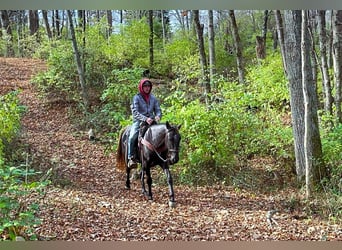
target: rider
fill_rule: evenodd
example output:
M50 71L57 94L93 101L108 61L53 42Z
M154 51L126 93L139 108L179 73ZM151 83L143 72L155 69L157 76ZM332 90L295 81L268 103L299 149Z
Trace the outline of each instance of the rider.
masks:
M138 88L140 92L133 97L133 101L131 105L131 109L133 118L133 123L131 127L130 134L128 140L128 160L129 158L128 167L133 168L137 166L137 163L134 158L134 148L136 144L139 132L140 123L145 122L150 125L154 122L159 122L161 118L162 114L159 102L153 94L151 94L152 87L152 83L149 79L145 78L140 81Z

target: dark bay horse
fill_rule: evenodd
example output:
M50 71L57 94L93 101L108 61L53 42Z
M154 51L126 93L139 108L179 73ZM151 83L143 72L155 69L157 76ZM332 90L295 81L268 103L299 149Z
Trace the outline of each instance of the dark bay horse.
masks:
M181 137L179 131L181 125L176 126L172 125L168 122L164 124L154 124L149 127L139 142L138 157L142 167L140 175L142 188L142 192L147 196L149 200L152 200L152 188L151 190L152 181L150 169L158 164L162 168L166 176L169 189L169 205L174 208L175 202L173 186L173 180L169 168L169 166L177 163L179 159L179 149ZM131 168L128 168L128 164L127 147L130 130L130 125L121 132L116 153L116 164L117 168L123 171L126 171L126 188L130 190L130 174ZM145 188L145 173L146 175L146 181L148 185L148 192Z

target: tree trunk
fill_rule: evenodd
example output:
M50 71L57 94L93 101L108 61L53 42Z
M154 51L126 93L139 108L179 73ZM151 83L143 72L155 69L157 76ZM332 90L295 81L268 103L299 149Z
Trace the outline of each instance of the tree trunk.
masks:
M232 23L232 27L234 43L236 54L237 67L238 71L239 81L240 84L244 84L245 82L245 77L243 61L242 52L242 47L239 34L237 25L235 17L234 10L229 10L229 15Z
M317 108L317 97L315 81L314 82L311 60L310 56L312 49L310 42L308 19L308 10L302 10L302 30L301 43L302 73L302 82L304 101L304 106L305 110L304 115L304 123L305 127L304 138L305 171L306 179L306 196L308 199L311 195L312 191L314 185L319 183L320 179L325 176L325 172L322 160L322 149L318 123Z
M85 107L85 111L87 111L89 106L89 103L87 91L85 80L85 76L81 61L81 60L77 44L75 32L73 23L71 11L67 9L67 13L69 22L70 31L72 42L77 67L79 78L84 107Z
M107 19L108 29L107 33L107 37L108 39L111 35L113 31L113 17L112 12L111 10L107 10L106 13Z
M59 10L55 10L55 28L56 36L59 38L61 36L60 23Z
M260 36L256 36L256 55L257 59L265 59L266 57L266 53L265 42L264 38Z
M302 69L302 81L304 101L304 106L305 110L304 117L305 126L304 141L304 148L306 176L306 196L308 199L311 195L312 189L312 172L313 166L312 158L313 158L312 154L313 148L310 139L312 136L312 132L310 124L310 107L308 89L312 77L311 73L310 64L310 51L308 39L307 22L308 22L307 11L303 9L302 14L302 32L301 47Z
M43 18L45 26L46 31L49 39L50 41L52 38L52 33L50 27L50 25L48 19L48 14L47 10L42 10Z
M321 68L323 84L324 109L325 109L326 114L331 115L332 115L332 105L333 101L332 96L332 92L330 78L328 65L327 58L327 53L326 46L327 40L325 16L325 10L322 10L318 11L318 29L319 43L321 59Z
M153 19L153 10L149 10L148 13L149 26L150 30L149 41L149 57L150 71L153 71L154 59L154 36Z
M342 10L333 10L333 27L332 25L333 31L333 56L334 74L336 90L335 98L336 116L338 123L342 123L342 113L341 109L342 95L342 91L341 93L342 88L341 83L342 85L342 68L341 70L342 64Z
M290 98L293 130L295 155L296 161L296 171L298 180L303 182L305 175L305 169L304 138L304 107L302 86L301 53L300 55L301 47L301 10L284 10L285 30L284 44L285 52L285 60L287 73L287 77L289 81Z
M30 35L33 35L37 33L39 29L39 21L38 10L29 10L29 25Z
M199 51L201 66L202 76L202 80L204 84L205 90L205 97L208 105L207 94L211 92L210 87L210 83L208 77L207 67L207 63L205 51L203 33L203 24L200 23L199 14L199 10L195 10L193 11L194 17L194 21L197 37L197 42Z
M213 19L213 10L208 10L208 16L209 18L208 23L209 21L208 27L208 31L209 49L209 59L210 81L210 85L213 86L214 82L214 77L216 73L216 69L215 48L215 37Z
M285 75L286 75L286 71L285 54L284 37L284 30L283 21L280 10L275 10L275 15L277 30L279 44L281 51L282 58L284 70Z
M1 16L2 24L5 30L8 37L6 45L6 56L8 57L12 57L14 56L13 41L13 37L12 30L10 24L10 22L7 10L1 10Z

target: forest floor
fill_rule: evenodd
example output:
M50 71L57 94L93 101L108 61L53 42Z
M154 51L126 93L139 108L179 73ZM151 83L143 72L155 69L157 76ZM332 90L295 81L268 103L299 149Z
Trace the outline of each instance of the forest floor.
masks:
M0 95L15 89L21 89L20 101L29 108L22 120L22 135L19 142L27 148L29 164L39 171L46 171L51 168L53 181L47 188L44 196L31 197L41 203L38 215L43 223L34 228L39 240L113 240L117 241L138 240L146 241L157 240L207 241L228 240L342 240L342 228L340 224L308 212L296 205L298 189L288 187L280 188L273 192L262 192L227 186L217 186L195 187L176 185L175 190L177 206L173 209L168 207L168 191L166 185L157 184L153 187L154 201L149 203L142 194L139 181L133 182L131 190L124 190L125 175L115 169L115 158L113 152L108 152L103 144L97 142L93 143L88 140L86 131L79 132L71 122L68 103L40 97L34 86L30 82L31 76L47 67L41 60L18 58L0 58ZM267 220L267 212L274 209L280 210L272 218L276 221L270 225Z

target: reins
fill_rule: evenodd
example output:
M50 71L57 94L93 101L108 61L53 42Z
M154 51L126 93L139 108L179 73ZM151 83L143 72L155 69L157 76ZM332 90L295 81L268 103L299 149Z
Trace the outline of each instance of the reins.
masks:
M161 161L162 160L163 162L167 162L168 160L169 159L165 159L159 154L162 152L167 149L169 150L167 151L174 152L178 152L178 150L174 149L169 149L166 147L166 143L164 141L164 146L157 149L154 145L145 139L143 138L142 137L140 143L146 146L152 151L154 151ZM166 138L166 135L165 136Z

